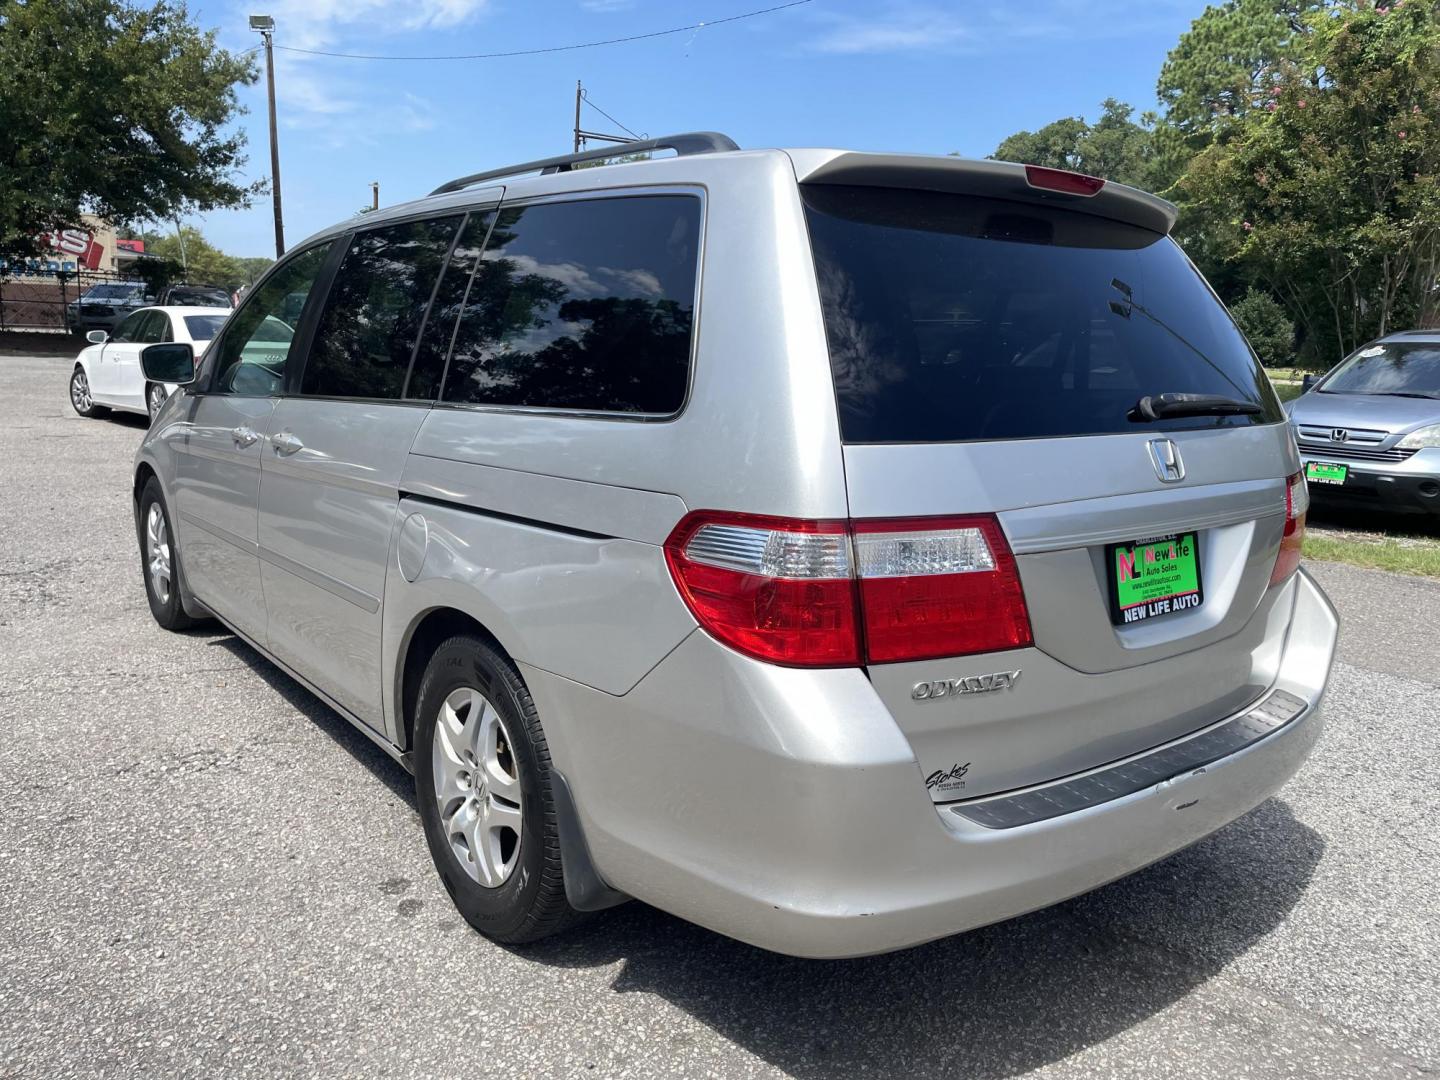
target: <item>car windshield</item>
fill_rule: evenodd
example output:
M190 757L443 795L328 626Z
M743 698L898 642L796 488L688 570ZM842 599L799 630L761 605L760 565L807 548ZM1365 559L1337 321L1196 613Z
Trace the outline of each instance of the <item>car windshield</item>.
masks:
M1391 342L1366 347L1349 357L1318 388L1323 393L1411 396L1440 398L1440 342Z
M186 315L183 320L192 339L196 341L208 341L214 337L225 320L225 316L219 315Z
M85 293L85 299L117 299L128 298L135 295L139 292L139 287L134 285L106 283L93 286Z

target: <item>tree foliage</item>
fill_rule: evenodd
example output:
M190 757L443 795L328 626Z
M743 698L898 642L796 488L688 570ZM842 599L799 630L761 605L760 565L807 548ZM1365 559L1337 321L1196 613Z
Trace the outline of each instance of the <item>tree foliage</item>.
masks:
M1266 368L1289 366L1294 356L1295 325L1287 316L1284 308L1268 293L1252 288L1230 308L1231 314Z
M169 219L177 213L241 205L262 186L239 183L234 174L243 163L244 133L231 126L240 111L234 88L256 79L254 59L235 55L216 46L214 31L201 31L191 22L183 2L158 0L150 7L135 7L121 0L0 0L0 168L0 250L32 250L37 234L78 223L85 210L111 221Z
M1373 336L1401 326L1432 324L1437 319L1437 272L1440 268L1440 131L1433 119L1440 107L1440 15L1432 4L1401 0L1395 5L1311 14L1297 55L1278 69L1266 106L1249 112L1230 135L1200 153L1179 186L1184 200L1212 220L1227 260L1244 268L1278 295L1299 324L1312 356L1321 363L1332 361Z
M1110 97L1101 104L1101 117L1092 125L1079 116L1062 118L1033 132L1021 131L1005 139L991 156L997 159L1075 171L1139 187L1154 187L1156 147L1154 133L1157 117L1150 113L1143 114L1138 123L1131 119L1135 109L1127 104Z
M1279 82L1279 70L1308 30L1305 16L1326 7L1324 0L1228 0L1218 6L1208 6L1165 59L1156 91L1166 110L1166 121L1184 135L1209 134L1230 120L1241 118L1263 102L1270 88Z
M209 242L198 229L184 225L181 230L184 239L183 248L179 237L174 233L159 235L151 234L145 237L147 253L173 265L175 269L170 281L229 286L252 283L272 260L265 258L239 258L225 254Z

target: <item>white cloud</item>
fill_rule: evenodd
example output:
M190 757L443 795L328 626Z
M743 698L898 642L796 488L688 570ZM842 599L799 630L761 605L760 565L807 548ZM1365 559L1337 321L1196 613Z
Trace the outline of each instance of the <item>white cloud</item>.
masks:
M601 14L632 9L635 5L635 0L579 0L580 7L588 12Z
M893 8L873 15L837 15L828 17L829 28L810 42L809 47L815 51L838 54L855 54L948 49L964 43L970 37L970 30L955 12L928 8Z

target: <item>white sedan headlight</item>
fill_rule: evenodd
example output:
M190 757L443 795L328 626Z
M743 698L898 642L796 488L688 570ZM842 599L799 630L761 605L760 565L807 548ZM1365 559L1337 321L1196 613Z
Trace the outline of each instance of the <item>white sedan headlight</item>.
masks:
M1397 448L1404 449L1419 449L1440 447L1440 424L1437 424L1418 429L1404 436L1397 444Z

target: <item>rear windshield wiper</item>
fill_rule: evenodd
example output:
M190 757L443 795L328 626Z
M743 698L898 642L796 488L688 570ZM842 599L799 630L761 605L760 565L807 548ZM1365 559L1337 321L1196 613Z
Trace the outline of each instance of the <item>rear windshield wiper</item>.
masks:
M1128 414L1128 419L1135 422L1150 422L1170 418L1200 416L1256 415L1263 413L1261 405L1223 396L1182 393L1163 393L1141 397Z

